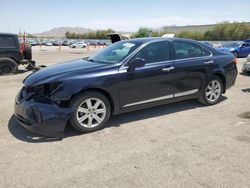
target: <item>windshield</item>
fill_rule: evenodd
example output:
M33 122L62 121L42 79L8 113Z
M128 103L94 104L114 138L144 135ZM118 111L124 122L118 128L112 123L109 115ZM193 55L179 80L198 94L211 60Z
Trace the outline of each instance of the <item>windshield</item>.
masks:
M140 43L133 42L129 41L121 41L111 45L105 49L94 55L88 58L88 60L96 62L100 62L114 64L119 62L125 58L130 54L136 49L140 46Z

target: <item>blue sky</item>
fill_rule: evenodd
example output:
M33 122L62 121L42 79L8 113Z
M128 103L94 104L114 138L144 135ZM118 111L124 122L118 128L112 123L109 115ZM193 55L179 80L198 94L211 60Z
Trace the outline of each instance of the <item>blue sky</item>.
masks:
M182 1L166 0L125 0L121 1L117 0L35 0L0 0L0 32L9 32L18 33L19 28L30 33L36 33L45 31L53 28L62 26L83 27L95 29L103 29L112 28L119 31L135 31L141 26L145 26L153 28L169 25L184 25L209 24L216 23L227 20L230 21L250 21L250 14L249 10L250 4L250 0L239 0L235 1L225 0L211 0L207 1L197 0Z

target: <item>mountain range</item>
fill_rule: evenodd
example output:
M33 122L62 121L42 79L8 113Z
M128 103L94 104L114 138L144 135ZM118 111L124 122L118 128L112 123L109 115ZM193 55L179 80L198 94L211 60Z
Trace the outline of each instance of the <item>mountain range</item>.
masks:
M48 31L42 32L43 33L31 34L33 35L41 37L53 37L60 38L65 37L65 33L67 32L82 33L92 32L97 31L92 29L81 27L57 27L59 28L54 28ZM191 31L204 32L210 29L215 26L215 24L212 24L208 25L196 25L178 26L166 26L155 29L153 30L157 31L161 31L165 30L169 33L173 33L177 34L183 31ZM123 33L129 34L134 32L121 32L121 33L125 34ZM246 22L246 23L250 25L250 22Z

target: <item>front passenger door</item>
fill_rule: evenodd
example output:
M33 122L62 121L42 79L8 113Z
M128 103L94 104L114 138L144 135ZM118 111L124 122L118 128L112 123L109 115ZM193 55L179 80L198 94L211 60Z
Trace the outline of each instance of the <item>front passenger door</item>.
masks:
M133 59L138 58L144 59L146 63L145 66L137 68L134 70L120 70L119 75L120 99L120 108L137 107L143 105L149 105L155 102L162 100L169 99L173 98L173 63L171 59L169 43L168 41L160 41L158 42L154 42L147 45L138 52L129 62L129 63L133 61Z

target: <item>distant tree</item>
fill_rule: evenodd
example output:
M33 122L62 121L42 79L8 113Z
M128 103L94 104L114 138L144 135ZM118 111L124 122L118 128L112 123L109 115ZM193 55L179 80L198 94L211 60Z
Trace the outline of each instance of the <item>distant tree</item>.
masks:
M247 38L250 38L250 27L248 24L244 23L240 23L236 22L232 23L227 22L223 22L214 26L213 28L209 30L204 33L204 39L207 40L243 40Z
M136 38L149 37L150 35L151 30L150 29L145 27L141 27L140 29L139 27L139 30L131 36L134 38Z
M204 34L200 32L194 32L188 31L184 31L180 33L177 35L177 37L182 38L187 38L197 40L203 40L203 36Z

